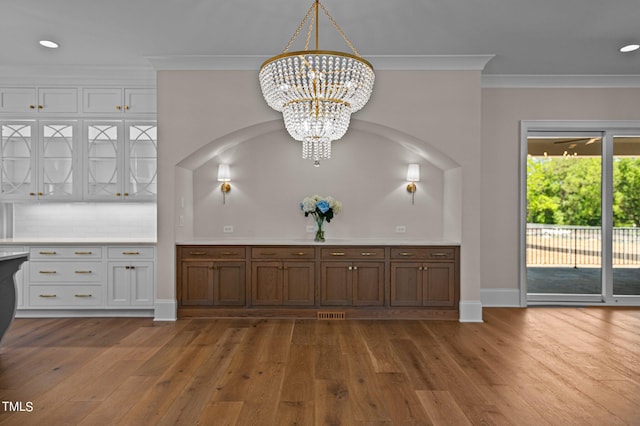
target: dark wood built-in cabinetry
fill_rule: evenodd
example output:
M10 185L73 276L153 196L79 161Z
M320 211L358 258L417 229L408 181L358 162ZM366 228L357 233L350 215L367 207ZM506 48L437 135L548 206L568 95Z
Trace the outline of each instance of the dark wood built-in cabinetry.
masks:
M348 318L418 318L457 319L459 296L459 246L427 246L383 245L375 246L229 245L178 245L177 251L179 317L315 317L318 312L344 312Z

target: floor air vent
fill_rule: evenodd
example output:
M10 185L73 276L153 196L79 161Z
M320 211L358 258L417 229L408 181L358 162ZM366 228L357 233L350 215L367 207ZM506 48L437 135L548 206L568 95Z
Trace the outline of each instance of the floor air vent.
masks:
M343 320L347 317L345 312L326 312L318 311L317 314L317 319L320 320Z

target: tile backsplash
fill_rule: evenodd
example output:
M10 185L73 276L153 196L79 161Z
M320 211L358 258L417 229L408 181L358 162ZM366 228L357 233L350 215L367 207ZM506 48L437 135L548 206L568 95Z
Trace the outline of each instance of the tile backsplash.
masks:
M13 238L37 238L76 237L84 238L100 237L155 238L157 219L155 203L44 203L40 204L13 204Z

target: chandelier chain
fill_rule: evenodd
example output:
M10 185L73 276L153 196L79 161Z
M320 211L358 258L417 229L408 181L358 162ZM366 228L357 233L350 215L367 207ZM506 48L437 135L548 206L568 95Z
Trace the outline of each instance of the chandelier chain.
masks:
M342 30L335 20L329 13L328 11L322 3L318 2L319 5L335 28L340 34L344 40L356 56L360 57L361 56L353 45L349 40L346 35Z
M357 57L362 57L335 20L330 14L324 5L318 1L312 4L303 19L290 39L282 53L287 53L294 41L298 36L304 25L313 11L317 9L318 5L320 6L327 17L349 47ZM309 27L304 50L307 51L312 31L315 19L312 17ZM316 28L319 24L319 22L315 22Z
M311 18L308 31L305 43L304 50L305 51L307 51L309 46L310 41L313 30L315 19L315 15Z
M314 9L315 7L315 2L310 8L299 25L283 51L283 53L289 52L288 51L292 44L299 34L309 16Z

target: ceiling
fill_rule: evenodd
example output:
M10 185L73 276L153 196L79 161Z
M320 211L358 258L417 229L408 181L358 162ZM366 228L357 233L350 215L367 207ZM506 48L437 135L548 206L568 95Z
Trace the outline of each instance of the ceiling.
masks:
M385 0L323 0L324 4L362 56L370 60L376 68L375 55L495 55L484 68L483 74L563 75L640 75L640 51L622 55L618 50L623 44L640 43L640 7L637 0ZM151 68L150 57L172 57L186 55L250 55L271 56L281 53L313 0L3 0L0 9L0 67L110 66ZM320 49L350 51L321 13ZM53 39L61 45L59 49L49 50L38 45L40 39ZM304 29L298 38L299 43L291 50L301 50L307 33Z

